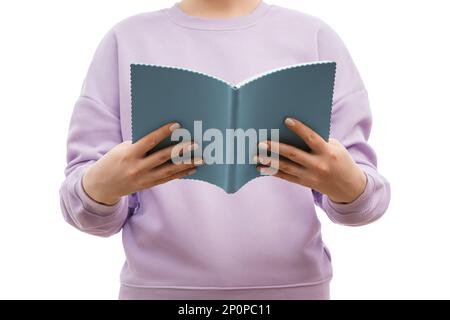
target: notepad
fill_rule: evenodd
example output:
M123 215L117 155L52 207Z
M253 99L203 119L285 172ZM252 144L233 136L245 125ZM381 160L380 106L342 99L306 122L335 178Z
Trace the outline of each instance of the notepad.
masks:
M166 123L177 122L191 134L200 147L195 154L204 158L206 164L198 167L195 174L184 178L199 180L216 185L228 193L234 193L251 180L261 176L251 159L257 152L257 143L263 140L276 138L280 141L308 151L307 145L283 124L286 117L296 118L311 128L327 141L329 137L331 112L336 68L336 63L331 61L319 61L292 65L267 71L235 84L201 72L172 66L140 64L131 64L132 134L133 143ZM150 152L154 152L177 142L168 138Z

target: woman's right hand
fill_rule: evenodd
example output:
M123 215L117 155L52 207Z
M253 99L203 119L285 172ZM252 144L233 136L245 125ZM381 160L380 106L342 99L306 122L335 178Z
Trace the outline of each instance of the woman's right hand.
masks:
M172 157L172 151L178 151L189 152L196 149L197 145L192 142L186 142L167 147L147 156L147 152L151 150L166 138L170 136L172 132L181 126L177 123L169 123L154 131L133 144L129 141L124 142L114 147L97 161L87 168L82 179L82 186L87 195L97 202L108 205L113 205L119 201L121 197L139 191L185 176L195 173L195 167L203 163L202 158L196 158L180 163L174 163L171 161Z

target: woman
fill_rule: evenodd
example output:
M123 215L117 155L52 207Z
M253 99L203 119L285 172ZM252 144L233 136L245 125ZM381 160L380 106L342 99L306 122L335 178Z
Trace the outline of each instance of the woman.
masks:
M367 142L371 127L371 116L366 89L345 46L337 34L324 22L308 15L257 0L184 0L166 9L134 16L117 24L106 34L95 54L73 112L68 139L68 165L65 172L66 178L60 189L62 211L67 221L80 230L99 236L110 236L122 230L126 260L121 275L120 299L328 299L332 272L330 255L321 238L320 224L313 204L320 206L335 223L354 226L367 224L379 218L386 211L390 197L389 183L376 171L376 155ZM330 60L338 63L332 111L330 140L326 141L296 119L286 119L286 125L309 144L312 150L310 154L281 143L277 146L285 159L276 164L260 158L259 170L273 175L254 180L232 195L211 184L179 178L193 173L200 162L175 166L170 160L171 147L146 156L147 152L180 126L171 122L131 145L130 63L143 63L175 66L199 71L235 83L262 72L288 65L319 60ZM266 141L259 148L272 149L277 142ZM278 173L268 167L279 167Z

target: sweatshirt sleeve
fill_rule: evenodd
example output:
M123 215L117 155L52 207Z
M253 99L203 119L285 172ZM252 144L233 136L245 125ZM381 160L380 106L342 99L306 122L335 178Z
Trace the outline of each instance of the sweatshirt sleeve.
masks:
M120 231L128 216L128 197L122 197L118 203L111 206L98 203L89 197L85 192L81 183L82 176L87 168L116 145L122 142L119 111L119 98L117 52L117 46L115 34L111 29L102 40L95 53L84 81L80 96L75 103L70 123L67 142L67 166L65 170L65 179L60 188L60 202L63 215L67 222L80 230L94 235L106 237L114 234Z
M374 221L381 217L387 209L390 201L390 184L377 170L377 158L375 152L368 143L372 123L372 119L368 96L366 89L358 71L345 45L336 32L324 23L317 34L317 47L319 60L335 61L337 65L335 86L331 120L330 136L341 142L347 149L356 163L357 163L367 176L367 184L365 190L354 202L347 204L339 204L332 201L325 195L313 190L315 203L322 208L333 222L340 224L351 226L365 225Z

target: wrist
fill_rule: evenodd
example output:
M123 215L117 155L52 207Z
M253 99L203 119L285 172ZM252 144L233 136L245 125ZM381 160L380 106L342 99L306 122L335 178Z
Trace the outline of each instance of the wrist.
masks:
M367 176L363 170L357 166L356 167L354 177L351 181L351 183L341 188L339 195L334 196L329 194L328 197L332 202L343 204L348 204L353 202L357 200L364 192L366 188L368 181Z
M116 205L120 201L120 197L113 197L106 195L102 194L101 190L107 189L96 185L95 182L96 180L90 177L89 172L89 167L83 176L82 175L81 185L84 192L89 198L98 203L103 205L112 206Z

